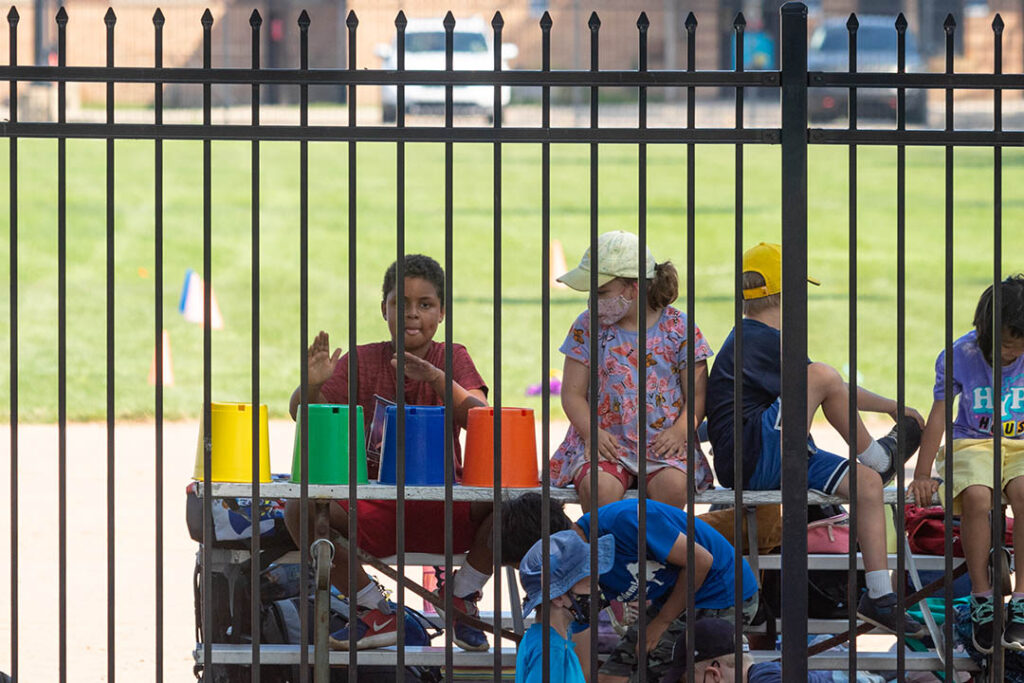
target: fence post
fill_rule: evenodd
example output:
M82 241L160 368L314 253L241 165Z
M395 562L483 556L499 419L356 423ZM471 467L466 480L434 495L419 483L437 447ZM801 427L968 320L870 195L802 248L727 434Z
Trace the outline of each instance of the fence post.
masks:
M781 9L781 54L782 126L781 130L782 214L782 288L785 293L782 310L782 425L782 452L788 456L806 451L807 444L807 138L807 7L800 2L787 2ZM807 680L807 654L807 460L799 457L782 457L783 540L782 569L782 600L786 607L782 615L782 663L785 680Z

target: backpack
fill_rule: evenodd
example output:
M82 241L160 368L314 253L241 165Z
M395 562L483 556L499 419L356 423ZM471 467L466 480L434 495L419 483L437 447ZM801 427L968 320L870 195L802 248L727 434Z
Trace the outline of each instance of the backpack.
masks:
M848 617L849 610L857 607L849 605L847 593L849 584L847 570L822 570L808 569L808 618L823 619L843 619ZM781 614L781 572L777 570L763 570L761 584L761 596L772 613L776 615ZM810 523L835 517L845 512L840 506L832 505L808 506L808 522ZM857 596L866 585L863 570L857 570Z
M262 643L276 643L301 644L301 632L300 597L292 597L265 604L261 617ZM407 683L417 681L433 682L442 680L439 669L434 667L407 666L403 677L397 677L393 666L358 666L358 679L365 682L386 683L401 680ZM406 606L404 644L410 646L425 646L430 644L431 639L443 632L422 614ZM348 601L332 595L330 600L329 631L333 633L347 625L349 617ZM312 639L315 617L313 596L308 597L308 626L307 637ZM341 683L348 680L347 668L332 668L331 681ZM280 668L289 670L289 681L298 681L298 666Z

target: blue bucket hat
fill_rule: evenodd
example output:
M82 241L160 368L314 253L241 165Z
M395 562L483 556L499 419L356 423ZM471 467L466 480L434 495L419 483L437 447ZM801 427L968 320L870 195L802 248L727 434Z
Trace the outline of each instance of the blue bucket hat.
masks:
M582 579L590 576L590 546L573 530L564 530L550 535L550 599L566 594L577 583ZM542 541L538 541L530 549L523 558L519 566L521 583L527 594L523 606L524 615L528 615L539 605L543 598L542 593L543 555ZM607 534L597 539L598 567L599 574L609 571L614 563L615 543L612 535Z

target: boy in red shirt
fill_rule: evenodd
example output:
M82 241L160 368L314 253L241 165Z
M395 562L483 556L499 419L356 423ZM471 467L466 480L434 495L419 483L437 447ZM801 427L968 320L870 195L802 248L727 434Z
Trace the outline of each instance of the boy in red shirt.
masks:
M444 316L444 271L434 259L423 255L408 255L404 262L405 317L399 322L395 262L385 272L381 312L389 327L391 340L357 346L358 392L355 402L363 407L365 434L369 434L375 407L375 394L393 401L397 396L397 348L394 341L400 324L405 334L405 404L410 405L444 405L445 384L445 345L432 340ZM450 579L454 608L475 616L480 592L491 575L493 559L489 543L491 531L491 507L488 503L453 503L453 552L467 554L466 562ZM331 574L332 583L345 595L354 596L359 618L354 621L359 649L392 645L397 643L397 616L378 585L358 566L356 587L348 589L349 555L337 546ZM327 332L320 331L308 352L308 403L348 404L348 356L337 349L331 354ZM466 426L469 408L487 405L487 387L463 345L452 344L452 365L456 479L461 475L460 429ZM358 547L378 558L396 553L396 501L358 501ZM406 501L405 506L406 552L444 553L443 501ZM483 632L456 621L454 642L465 650L484 651L489 647ZM346 536L348 532L348 501L331 506L331 528ZM292 537L299 540L299 501L287 502L284 516ZM349 627L331 635L332 648L349 649ZM299 407L301 389L297 387L290 400L290 411L294 419ZM368 462L369 477L376 478L378 462ZM450 584L440 587L442 595Z

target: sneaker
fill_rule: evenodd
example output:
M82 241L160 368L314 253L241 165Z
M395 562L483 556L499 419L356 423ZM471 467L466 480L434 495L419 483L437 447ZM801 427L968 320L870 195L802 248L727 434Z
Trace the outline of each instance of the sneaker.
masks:
M1011 557L1009 549L1004 547L997 556L995 548L991 549L989 561L990 577L990 582L995 586L994 577L994 565L997 561L1001 562L1000 569L1000 582L1003 596L1009 596L1012 592L1011 567Z
M904 416L901 421L904 427L905 439L905 450L901 457L897 457L898 443L898 423L883 437L876 440L889 456L889 466L884 470L879 472L882 480L883 486L887 486L895 478L897 471L897 465L904 466L906 462L920 446L922 434L922 430L915 418L908 416Z
M354 625L356 629L357 649L384 647L397 644L397 629L398 617L394 612L386 613L378 609L360 611ZM331 649L347 651L349 647L350 637L350 624L329 635L329 642Z
M1002 644L1004 648L1020 651L1024 651L1024 599L1011 599L1008 606L1006 623L1002 637Z
M489 645L486 636L482 631L455 619L453 641L457 646L466 651L477 652L488 651ZM479 610L476 604L482 595L478 592L464 597L452 597L453 608L470 616L479 617ZM437 591L438 596L444 601L446 584L441 583ZM441 619L445 619L444 608L436 608L437 614Z
M894 633L901 630L907 638L921 638L928 634L925 625L907 616L898 606L896 593L889 593L878 598L873 598L865 591L860 598L857 609L858 617L878 627Z
M975 649L982 654L991 654L993 649L993 635L994 601L993 596L977 596L971 595L969 601L972 626L972 639Z

